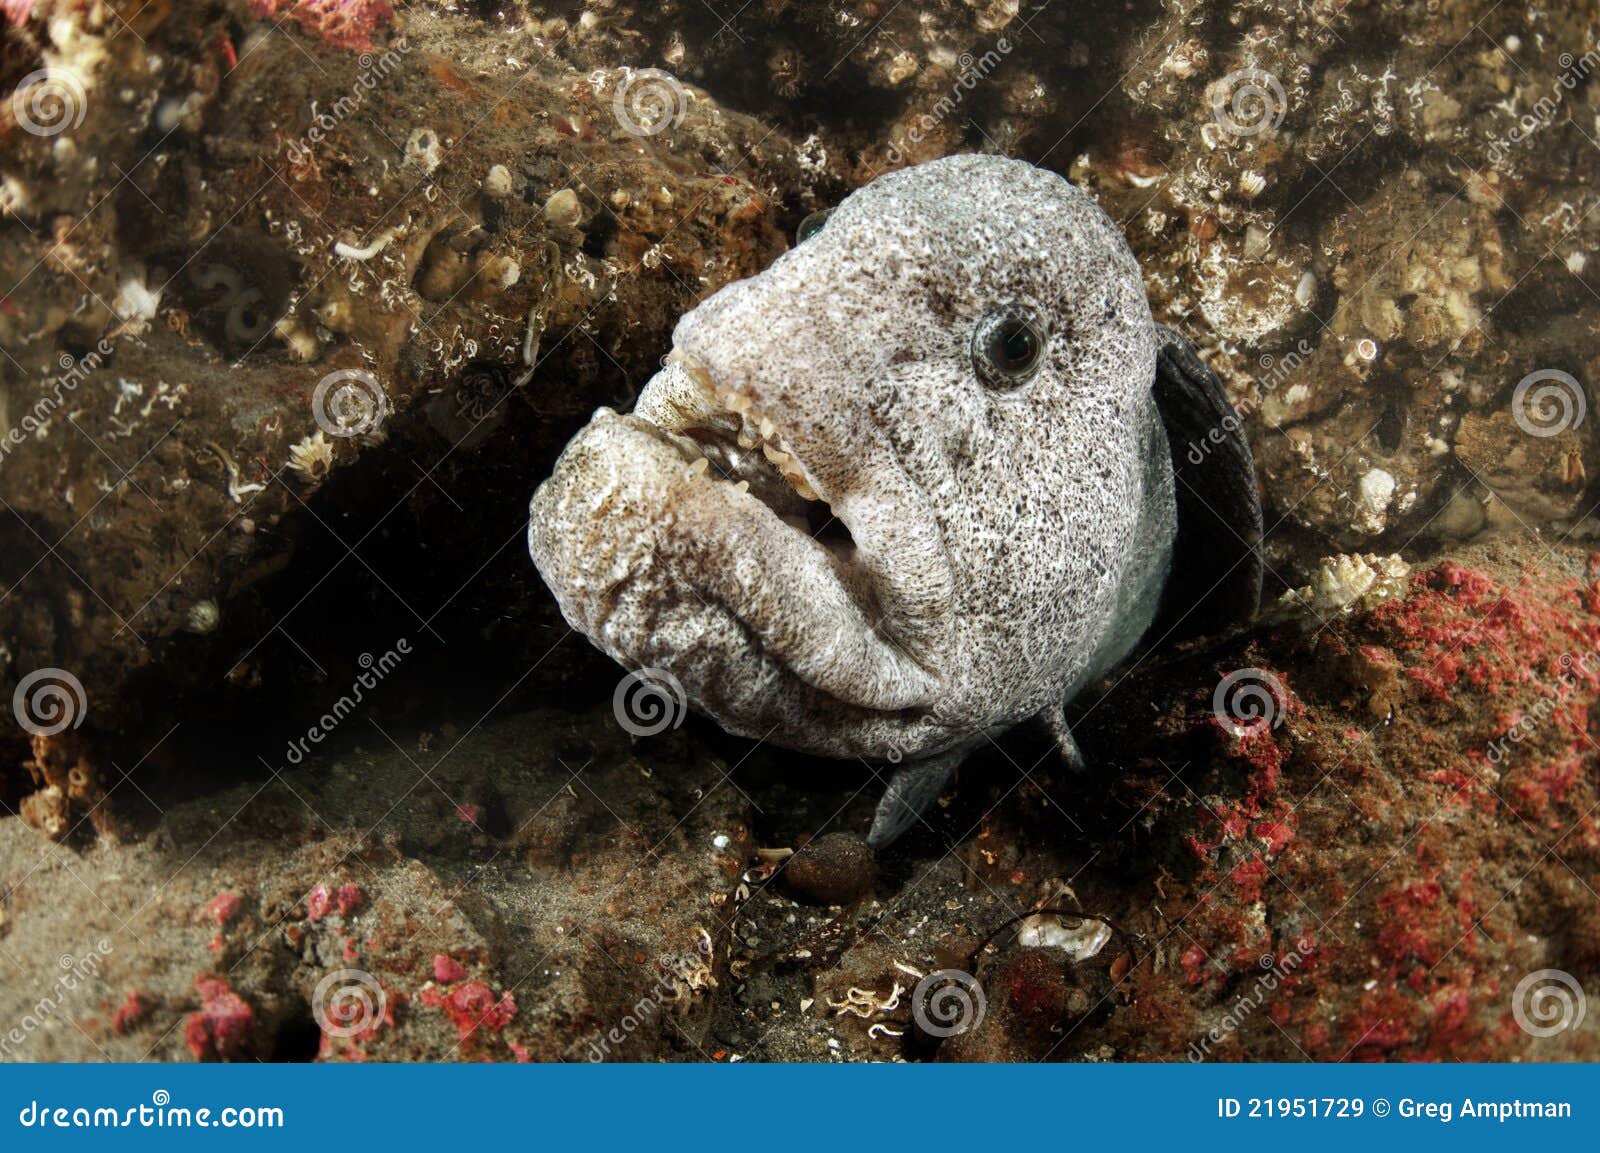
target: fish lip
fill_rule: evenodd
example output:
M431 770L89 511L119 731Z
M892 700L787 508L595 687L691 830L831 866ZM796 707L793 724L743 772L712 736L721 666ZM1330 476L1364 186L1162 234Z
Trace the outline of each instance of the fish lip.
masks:
M762 405L758 390L745 383L732 387L725 385L702 359L675 346L665 359L665 364L678 366L698 389L705 404L699 421L691 421L682 428L667 429L676 434L695 428L736 438L740 451L752 453L759 447L771 470L787 481L798 497L807 502L822 502L847 531L854 530L834 505L834 490L807 465L804 455L797 449L789 432L774 425L772 435L761 435L762 419L771 420L771 409ZM797 466L791 472L766 449L770 441L777 441L777 454ZM796 532L801 532L779 516L780 523ZM756 442L748 446L739 437L745 437ZM748 407L736 409L734 404Z
M805 439L796 441L790 428L781 428L781 442L816 501L821 502L850 535L854 548L845 556L814 534L789 523L777 508L751 491L745 496L766 505L777 531L796 534L829 556L836 576L863 616L877 623L872 627L880 640L892 646L930 683L942 683L950 647L949 633L930 641L918 622L900 619L886 603L899 594L880 570L893 568L861 543L859 518L849 510L871 497L818 475L807 462L811 447ZM662 365L680 369L697 391L686 408L674 403L646 414L636 407L635 414L652 423L657 415L668 420L663 430L670 439L698 429L724 436L753 431L745 413L735 413L725 404L729 394L741 394L753 400L752 412L782 415L756 382L738 378L737 384L718 372L705 360L676 341ZM945 584L954 589L954 567L940 520L924 510L919 519L945 561ZM893 461L896 484L916 492L924 506L930 503L897 459ZM948 621L953 620L954 592L944 598L936 614ZM838 697L823 684L812 687ZM878 436L875 422L869 435Z

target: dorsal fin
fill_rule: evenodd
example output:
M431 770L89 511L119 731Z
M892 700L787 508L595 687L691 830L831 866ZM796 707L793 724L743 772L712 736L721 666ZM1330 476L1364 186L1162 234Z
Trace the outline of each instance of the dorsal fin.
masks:
M1259 607L1264 569L1262 554L1263 519L1252 454L1240 420L1217 377L1182 336L1171 329L1157 325L1159 348L1154 395L1170 445L1178 523L1171 570L1158 619L1149 635L1173 640L1225 630L1249 621Z

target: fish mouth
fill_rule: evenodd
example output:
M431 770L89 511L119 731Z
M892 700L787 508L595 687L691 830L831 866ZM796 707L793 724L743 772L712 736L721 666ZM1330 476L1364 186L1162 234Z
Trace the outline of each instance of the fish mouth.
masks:
M602 408L571 443L532 501L529 550L569 621L624 665L679 664L686 688L705 711L736 732L752 726L750 715L768 711L756 687L763 657L810 689L845 705L882 712L927 706L940 691L942 663L903 639L897 607L907 601L895 584L902 577L891 524L917 519L923 536L938 531L932 517L908 507L904 473L870 456L871 465L822 476L814 461L837 462L840 454L783 424L752 387L727 387L697 360L675 351L626 416ZM745 639L710 641L723 614L737 623Z
M785 529L804 535L839 564L842 576L848 576L858 548L847 521L834 509L827 495L827 483L810 469L788 432L765 410L752 389L721 387L703 362L676 349L667 358L668 368L678 370L686 387L668 388L667 404L653 404L645 397L634 413L666 430L689 439L702 456L690 466L707 478L728 482L772 510Z

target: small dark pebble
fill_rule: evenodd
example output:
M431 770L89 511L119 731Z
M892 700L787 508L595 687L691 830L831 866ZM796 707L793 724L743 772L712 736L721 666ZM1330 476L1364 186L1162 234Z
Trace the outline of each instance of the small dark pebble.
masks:
M846 905L871 892L877 880L877 866L872 850L861 836L842 832L823 835L803 846L786 864L783 875L787 887L796 898L811 903L826 905Z

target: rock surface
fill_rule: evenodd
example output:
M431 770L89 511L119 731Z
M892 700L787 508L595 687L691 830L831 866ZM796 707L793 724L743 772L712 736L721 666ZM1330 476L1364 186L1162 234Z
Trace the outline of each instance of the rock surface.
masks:
M604 402L626 403L662 354L674 319L708 291L757 271L784 249L783 220L812 210L829 179L789 138L674 85L667 122L632 121L622 100L627 70L577 72L543 37L416 9L363 30L267 21L239 0L196 23L163 4L145 5L130 36L110 5L40 2L16 29L1 22L7 54L46 73L0 109L5 194L0 251L0 437L11 431L0 466L0 687L7 696L36 669L62 669L76 681L80 727L39 739L9 726L0 738L0 773L56 787L100 828L116 815L99 801L115 778L98 738L172 723L162 691L190 686L198 659L232 650L215 675L245 688L274 675L253 644L274 624L259 608L259 583L287 570L303 592L319 582L295 556L307 533L333 532L351 554L366 537L341 531L352 502L323 492L337 473L365 456L368 478L403 467L412 476L385 507L422 515L442 491L450 508L427 533L457 589L482 572L481 540L504 542L571 423ZM68 119L36 120L35 103Z
M377 745L172 806L146 836L122 845L105 837L83 854L45 840L16 820L0 822L1 951L0 1016L19 1030L0 1037L6 1059L543 1060L637 1059L674 1054L705 1060L712 998L726 979L727 919L721 912L738 882L751 839L746 803L713 755L680 734L661 738L641 761L607 711L601 719L532 711L459 733L368 732Z
M1020 737L971 762L932 817L832 908L793 900L771 850L811 836L836 848L868 821L879 783L869 774L723 739L699 723L634 741L608 709L573 716L534 711L455 734L407 733L386 717L388 741L173 806L139 840L73 852L12 821L0 823L2 1018L34 1022L5 1053L18 1058L541 1059L1597 1059L1594 1030L1551 1027L1552 969L1590 989L1600 982L1600 827L1589 712L1600 695L1600 559L1582 550L1491 545L1415 573L1406 597L1324 622L1311 615L1147 660L1085 700L1077 727L1093 768L1078 778ZM923 978L971 966L986 1010L974 1028L943 1038L916 1027Z
M1012 742L963 769L956 793L890 864L875 901L821 915L768 890L745 908L736 939L762 945L735 951L733 971L746 977L719 1016L719 1038L767 1059L880 1059L927 1054L913 1044L918 976L970 966L973 949L1008 921L1044 904L1102 915L1118 928L1081 950L1057 927L1058 948L1017 948L1015 929L1002 933L976 964L987 1010L977 1027L938 1046L941 1058L1021 1060L1493 1060L1596 1059L1596 1033L1573 1026L1571 990L1537 974L1556 969L1588 990L1596 987L1600 865L1596 752L1587 724L1600 684L1600 560L1583 550L1493 545L1416 573L1408 595L1352 617L1287 623L1144 661L1125 678L1088 694L1075 727L1093 768L1076 778L1044 750ZM785 829L827 820L836 799L827 795L785 821ZM1565 1029L1551 1012L1550 994L1569 997Z

